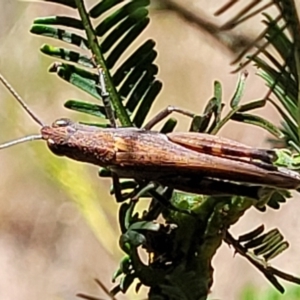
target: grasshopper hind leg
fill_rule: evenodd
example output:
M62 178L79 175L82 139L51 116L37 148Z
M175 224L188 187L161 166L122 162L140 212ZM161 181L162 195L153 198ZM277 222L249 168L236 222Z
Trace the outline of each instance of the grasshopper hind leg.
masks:
M195 114L186 110L184 110L175 106L173 106L169 105L150 120L143 128L143 129L147 130L151 130L154 126L171 114L175 112L192 118L196 115Z

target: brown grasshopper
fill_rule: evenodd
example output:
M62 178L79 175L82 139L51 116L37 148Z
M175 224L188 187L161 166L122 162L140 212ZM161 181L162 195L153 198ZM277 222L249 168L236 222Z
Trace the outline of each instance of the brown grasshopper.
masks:
M78 161L89 163L99 166L104 167L120 178L132 178L139 182L153 182L169 186L188 192L195 192L203 194L239 194L244 195L244 187L235 183L246 183L252 185L262 185L282 189L297 189L300 185L300 175L296 172L280 167L273 166L271 162L275 154L273 150L258 149L227 139L206 134L187 132L173 132L164 134L150 129L173 111L190 117L194 117L194 114L170 105L140 129L132 127L114 128L101 128L94 126L83 125L64 118L56 120L52 125L45 125L41 122L4 78L0 74L0 79L31 117L41 126L40 134L28 136L0 145L1 149L20 143L33 140L46 140L49 149L56 155L65 156ZM211 185L215 186L214 190L210 189Z

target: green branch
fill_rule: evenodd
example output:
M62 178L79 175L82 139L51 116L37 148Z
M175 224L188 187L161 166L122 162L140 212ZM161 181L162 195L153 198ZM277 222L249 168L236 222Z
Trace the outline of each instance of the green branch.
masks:
M109 71L106 66L105 61L100 48L95 31L90 21L89 16L86 10L82 0L75 0L76 5L82 21L84 29L85 29L89 45L91 51L95 57L96 64L101 66L105 73L105 81L111 100L114 109L119 119L122 126L132 126L130 119L123 105L116 89L114 85L111 77Z

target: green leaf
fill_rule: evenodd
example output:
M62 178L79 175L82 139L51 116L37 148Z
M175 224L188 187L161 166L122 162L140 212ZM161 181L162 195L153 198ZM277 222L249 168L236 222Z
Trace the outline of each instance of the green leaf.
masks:
M289 95L290 93L282 88L280 84L275 84L277 85L273 88L273 92L277 97L287 111L294 120L297 120L297 106L295 103L294 97L290 97ZM270 87L274 86L275 80L272 76L271 78L268 73L262 72L258 72L258 75L262 77L267 83L268 86Z
M137 187L137 183L133 180L124 180L126 181L121 181L119 182L120 186L119 186L122 191L124 190L131 189L135 189ZM112 186L110 192L110 194L114 194L115 192L115 188L116 187Z
M165 134L173 131L177 124L177 120L172 118L168 119L167 121L164 125L160 131L160 132Z
M51 2L67 6L71 8L75 8L77 7L75 1L73 0L43 0L46 2Z
M83 30L84 29L81 20L75 18L63 16L52 16L48 17L37 18L34 20L34 24L49 25L59 25L63 26L70 27L77 29Z
M284 131L286 132L285 135L288 139L294 141L297 145L298 143L298 132L296 123L291 119L290 118L277 103L276 104L273 100L269 99L269 101L276 109L284 120L283 125L283 129L284 127L283 133Z
M142 64L138 64L135 68L131 70L125 81L120 88L119 92L122 97L127 97L133 90L138 84L140 79L144 76L145 72L147 72L150 74L154 75L156 74L158 69L157 66L152 64L152 62L147 62L149 61L144 60ZM135 110L130 106L133 106L129 104L128 106L127 104L127 109L131 110ZM149 89L150 84L150 82L148 87ZM138 102L136 102L137 106ZM151 82L154 80L150 81Z
M278 235L279 233L280 232L276 229L273 229L268 232L245 243L244 246L245 248L250 249L254 248L259 247L264 244L268 243L273 237Z
M155 81L147 92L142 101L135 115L133 122L137 127L141 127L157 95L158 95L162 88L162 83L158 81Z
M138 247L146 242L146 237L142 234L134 230L129 229L123 234L122 235L120 239L120 245L125 252L127 247L128 249L128 243L130 246L129 248L134 248Z
M156 232L160 230L161 227L159 223L155 223L151 221L152 222L144 221L140 221L138 222L134 222L134 223L130 225L129 229L132 230L141 230L152 231Z
M263 255L268 253L271 251L280 244L280 245L284 238L283 237L278 231L277 233L273 235L267 240L267 236L266 239L265 244L264 244L259 247L258 247L253 251L255 255Z
M125 61L122 64L117 70L113 76L113 80L117 87L120 84L130 71L136 68L142 69L142 66L147 66L153 62L157 55L157 53L154 49L156 43L152 40L148 40L142 44L135 52L131 54L129 58Z
M112 176L112 175L111 171L105 168L100 168L98 174L100 177L107 178Z
M222 86L220 82L219 81L215 81L214 84L214 98L216 99L217 103L222 103Z
M286 201L286 199L287 195L282 195L281 193L277 192L278 193L274 193L270 199L267 204L268 206L274 209L279 209L280 207L280 203L285 203Z
M153 65L150 65L147 70L143 72L143 76L138 76L140 77L140 81L136 83L136 84L132 89L131 94L126 104L126 108L132 113L142 99L151 85L155 79L155 75L157 74L158 70L157 66Z
M58 75L60 77L66 81L81 89L98 99L102 99L101 98L96 87L97 82L98 80L98 76L85 70L76 67L72 65L66 64L62 64L60 65L54 65L54 66L51 70L52 72L56 72Z
M262 99L264 100L259 100L253 101L251 102L240 106L239 110L238 110L240 113L245 112L256 109L261 108L265 106L267 100L266 100Z
M108 32L111 29L123 20L127 18L128 16L128 19L133 19L134 23L138 22L141 19L145 17L148 13L145 14L146 9L143 9L144 7L149 5L150 1L148 0L135 0L135 1L127 3L118 10L114 12L111 14L100 23L95 29L97 35L102 36ZM120 23L119 25L121 28Z
M110 9L116 5L124 1L122 0L104 0L106 1L102 1L97 4L89 11L89 15L93 18L97 18Z
M245 84L246 79L248 75L248 72L245 71L241 73L239 77L237 86L234 94L230 102L231 109L232 108L234 108L238 106L242 98L244 92Z
M133 27L134 27L136 23L145 19L148 14L148 10L146 9L140 9L140 11L138 17L134 15L127 18L119 25L115 28L112 31L103 41L102 45L101 46L103 53L105 53L109 51L123 35Z
M242 113L235 113L231 118L231 119L236 121L241 122L248 124L254 125L262 128L266 130L273 135L279 139L284 137L281 131L274 125L270 122L263 118L255 115Z
M222 99L222 86L220 82L216 81L214 83L214 97L216 101L216 105L214 111L213 109L214 116L214 120L209 130L210 133L214 127L220 122L222 109L223 108Z
M206 126L201 126L203 125L203 121L205 120L203 116L202 116L197 115L193 117L189 130L189 131L194 132L201 132L201 130L205 130L205 128ZM203 128L201 127L205 127ZM209 120L208 121L209 123Z
M120 42L112 51L109 55L106 62L109 69L113 68L119 58L132 43L143 31L147 26L149 23L149 18L145 18L134 26L124 37Z
M264 229L264 225L262 223L262 225L252 231L245 234L239 236L238 241L239 242L244 242L250 240L251 240L256 237L263 233Z
M108 124L104 123L105 124L97 123L87 122L79 121L81 122L77 122L80 124L90 126L101 128L110 128L112 127Z
M125 276L124 277L121 281L120 284L120 288L123 293L127 293L126 292L133 282L136 277L134 274L130 274Z
M105 108L102 106L95 104L93 104L86 102L75 100L69 100L63 105L67 108L76 111L84 113L98 117L103 118L105 118Z
M290 55L293 48L293 45L291 41L288 37L284 32L286 28L286 24L279 26L279 23L274 20L270 15L264 13L263 15L268 19L264 21L263 21L268 29L265 35L265 37L272 45L284 61L288 61L288 63L291 68L292 73L295 77L297 75L296 68L295 69L296 63L293 55ZM286 59L289 58L288 60Z
M85 50L89 49L88 48L88 44L86 39L76 34L68 32L68 31L62 29L58 29L54 27L41 25L33 25L30 30L31 33L60 40L61 40L69 44L72 44L77 46Z
M275 161L273 163L275 164L273 165L285 167L292 170L300 170L300 155L299 153L295 154L292 154L289 150L285 149L274 149L275 152L277 157Z
M264 259L267 261L268 261L274 258L280 254L284 251L289 247L289 243L288 242L284 242L280 244L275 247L268 253L264 255Z
M43 53L53 57L58 58L80 64L80 65L91 68L95 68L91 61L91 58L88 57L77 52L64 48L54 47L47 44L45 44L40 48Z
M210 99L207 104L204 110L203 115L194 117L191 124L190 131L201 132L207 132L207 129L211 120L213 114L218 108L218 103L216 98L215 97L211 99Z

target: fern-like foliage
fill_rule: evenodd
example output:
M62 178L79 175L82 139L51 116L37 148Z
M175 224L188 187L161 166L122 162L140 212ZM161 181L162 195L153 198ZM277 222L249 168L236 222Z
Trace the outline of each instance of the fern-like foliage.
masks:
M111 0L101 2L90 9L88 15L90 19L95 19L97 25L91 33L101 38L100 51L92 50L96 63L106 71L107 79L106 83L116 115L124 127L133 124L140 128L147 114L162 86L161 82L155 79L159 68L153 63L158 53L154 50L155 42L150 39L146 40L125 59L124 53L145 29L149 23L148 10L149 0L140 0L127 2ZM67 62L54 65L51 70L56 72L63 79L85 91L97 99L101 98L97 85L99 80L97 74L90 69L96 68L89 50L91 47L84 33L80 35L74 32L79 30L84 31L85 26L82 20L66 16L53 16L55 17L40 18L36 19L31 29L32 33L60 40L78 49L74 50L54 46L46 44L41 47L41 52ZM105 118L105 110L102 105L92 104L77 100L68 100L65 105L67 108ZM53 1L52 2L63 4L71 8L76 8L76 1ZM91 26L86 25L91 32Z
M254 230L246 234L239 236L238 240L236 240L231 236L229 232L226 233L225 242L234 247L235 251L244 257L261 272L262 272L267 279L272 283L277 290L283 293L284 289L282 285L278 281L277 277L295 283L300 284L300 279L292 275L288 274L273 267L269 263L269 261L277 256L287 249L289 245L287 241L284 241L284 238L281 234L278 229L273 229L268 232L263 234L264 230L264 224Z
M272 103L282 117L283 122L282 130L286 144L299 152L299 148L300 136L299 132L300 118L299 114L300 92L299 80L300 78L300 20L297 14L296 5L296 1L290 0L271 0L253 2L244 4L232 19L225 23L220 29L227 30L234 28L252 17L262 13L264 18L263 22L266 27L249 46L245 50L241 52L233 63L240 61L253 47L255 50L252 54L248 55L236 71L241 69L251 62L255 64L259 70L258 74L262 77L270 88L270 92L264 97L268 102ZM227 13L238 2L229 1L216 14ZM268 8L274 8L277 12L271 16L268 13ZM271 92L272 92L277 100L272 99Z

